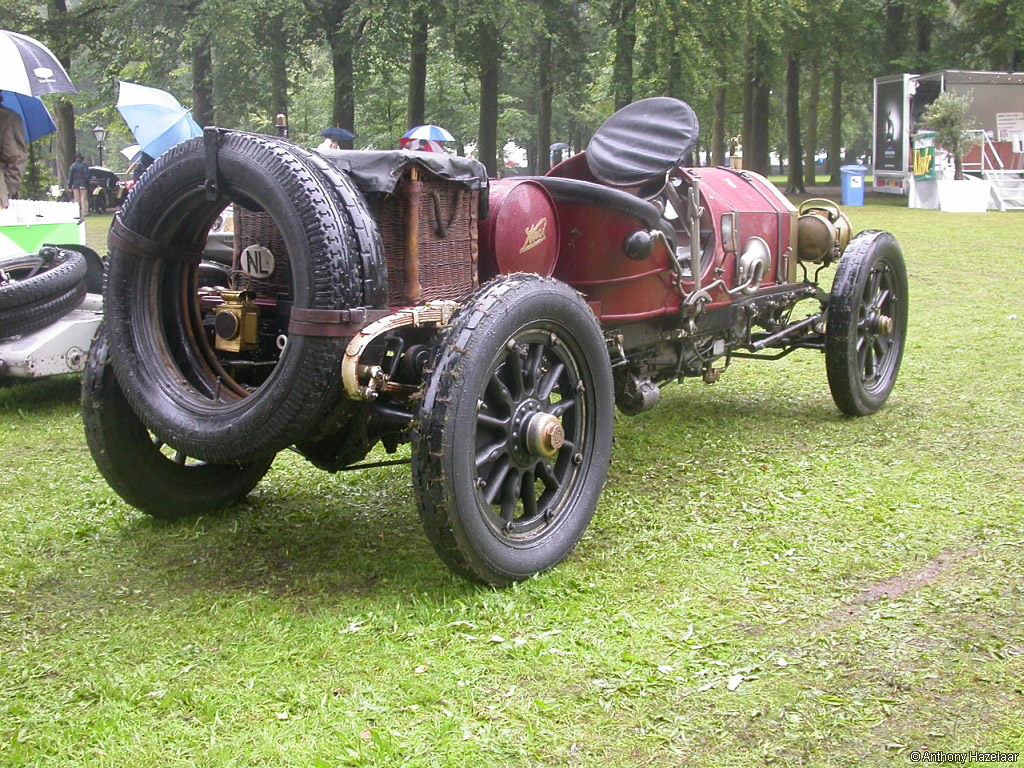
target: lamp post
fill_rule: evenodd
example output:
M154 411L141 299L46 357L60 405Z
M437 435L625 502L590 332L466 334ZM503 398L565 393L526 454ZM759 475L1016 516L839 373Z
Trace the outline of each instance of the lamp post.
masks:
M98 125L92 130L98 146L99 158L99 165L103 166L103 158L104 144L106 133L106 128Z

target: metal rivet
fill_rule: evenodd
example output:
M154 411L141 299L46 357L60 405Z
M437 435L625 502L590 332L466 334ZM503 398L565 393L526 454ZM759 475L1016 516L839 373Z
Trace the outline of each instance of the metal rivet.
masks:
M574 464L578 465L582 464L583 460L583 454L581 453L574 454L572 459Z

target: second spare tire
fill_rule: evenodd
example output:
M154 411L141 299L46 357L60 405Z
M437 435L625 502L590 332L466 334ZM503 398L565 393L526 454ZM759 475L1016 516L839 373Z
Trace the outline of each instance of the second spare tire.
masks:
M363 304L362 266L352 227L326 179L282 144L258 135L227 132L220 135L216 164L219 198L209 201L205 184L209 168L203 138L192 139L165 153L132 191L112 231L105 304L115 372L133 411L161 440L192 457L211 462L253 461L273 454L309 434L343 395L337 367L348 339L287 334L289 308L340 310ZM197 292L198 262L209 226L229 202L269 215L287 251L277 276L282 293L260 307L260 348L243 359L226 359L211 341L212 305Z
M29 333L49 325L80 305L85 296L87 267L85 257L80 252L47 246L37 253L0 260L0 330L0 338Z

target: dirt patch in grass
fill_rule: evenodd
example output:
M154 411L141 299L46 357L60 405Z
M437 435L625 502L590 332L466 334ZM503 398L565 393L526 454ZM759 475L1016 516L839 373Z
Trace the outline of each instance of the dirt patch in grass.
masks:
M935 582L961 562L967 559L977 557L980 552L976 547L959 552L944 552L923 567L911 572L899 574L888 579L867 585L858 595L838 606L818 628L818 633L832 633L856 621L867 608L883 599L896 599Z

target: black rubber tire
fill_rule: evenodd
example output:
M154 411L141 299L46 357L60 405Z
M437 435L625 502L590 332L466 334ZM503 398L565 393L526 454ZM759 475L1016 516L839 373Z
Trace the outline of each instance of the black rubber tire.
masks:
M303 146L278 138L277 143L282 144L312 171L322 176L330 185L338 203L347 216L353 230L361 268L360 277L363 288L364 306L375 308L386 308L388 299L387 264L382 241L375 221L362 194L346 174L342 173L319 154ZM364 459L374 446L376 439L367 433L368 408L344 398L327 419L323 419L317 430L305 439L295 443L294 448L319 470L335 472Z
M21 281L32 277L45 269L44 260L38 253L28 253L0 258L0 269L8 273L8 277Z
M0 311L13 309L65 295L85 279L88 269L85 256L81 252L59 249L53 249L57 263L51 268L40 271L28 278L0 286ZM0 267L3 268L5 263L10 266L22 263L29 265L29 261L17 258L4 260Z
M78 251L84 256L87 267L85 282L87 292L101 294L103 290L103 277L105 269L104 261L97 252L87 246L76 244L59 244L52 246L67 251Z
M50 296L38 301L11 309L0 311L0 338L29 334L46 327L81 305L86 295L86 286L82 280L63 294Z
M506 586L557 565L573 551L589 524L603 488L611 456L614 425L613 385L608 351L596 318L580 295L561 282L532 275L517 274L499 278L483 288L458 314L434 348L429 379L413 427L412 473L422 521L429 539L443 561L457 574L494 586ZM541 412L560 418L567 443L548 460L522 447L522 432ZM493 505L499 495L504 498L498 512Z
M244 463L220 464L191 464L181 453L173 458L165 454L131 409L110 366L109 345L105 327L101 325L93 340L82 381L81 404L87 444L98 468L113 490L127 503L156 518L173 520L221 509L244 498L259 482L270 468L273 458Z
M319 154L301 145L277 139L287 146L289 150L312 170L322 175L330 184L337 200L352 226L360 256L360 277L363 287L363 298L364 306L375 308L386 308L388 299L387 264L383 245L375 219L369 210L366 200L347 175L341 172Z
M139 418L166 443L192 457L215 463L256 460L273 454L310 434L343 396L338 366L348 339L291 336L270 377L247 396L222 388L195 326L193 304L195 267L133 256L112 247L109 258L105 300L115 371L128 399ZM228 132L222 138L217 161L222 193L234 202L266 210L276 222L288 250L295 307L315 309L343 309L363 304L359 254L347 215L337 203L329 183L284 146L263 136ZM207 201L202 187L207 175L203 139L193 139L164 154L134 188L120 214L125 227L162 243L200 242L227 200Z
M828 381L834 401L843 413L853 416L869 415L879 410L889 397L897 378L906 344L908 312L908 283L906 267L900 246L890 233L878 231L865 231L857 235L850 243L840 261L831 292L828 309L825 358ZM880 331L880 316L892 320L892 330L887 333Z

